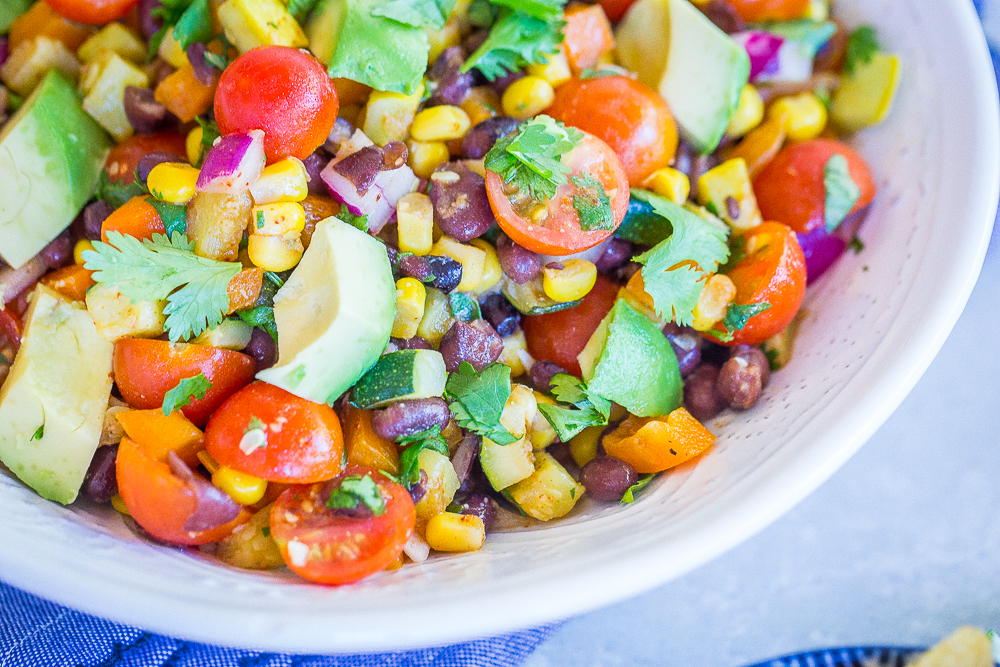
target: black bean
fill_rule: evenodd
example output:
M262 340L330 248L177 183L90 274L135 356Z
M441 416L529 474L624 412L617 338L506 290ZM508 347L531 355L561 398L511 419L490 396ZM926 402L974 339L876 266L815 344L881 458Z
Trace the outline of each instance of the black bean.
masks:
M460 485L464 483L472 470L474 462L478 456L481 444L481 436L474 434L470 434L465 436L458 446L451 460L459 481Z
M721 412L726 406L716 390L716 381L719 375L719 367L703 363L690 375L686 379L684 385L684 407L692 416L701 421L713 418Z
M194 42L187 47L186 52L189 61L192 66L194 75L197 80L205 86L210 86L214 83L215 79L222 71L210 63L206 57L207 50L205 44L198 42Z
M505 338L514 334L520 325L521 313L501 294L491 294L482 301L481 306L483 316L494 328L499 335Z
M118 491L117 485L115 464L118 449L118 445L98 447L85 475L81 489L84 496L97 503L108 503Z
M568 374L567 370L561 366L553 362L546 360L537 360L532 366L529 374L534 385L539 391L546 392L550 391L551 380L555 375L562 374Z
M525 73L518 70L519 71L509 72L503 76L491 81L489 84L498 95L502 96L505 90L514 82L525 76Z
M435 426L446 427L451 418L451 413L446 402L440 398L425 398L398 402L373 412L372 419L373 430L381 437L393 441L427 430Z
M73 256L73 245L71 232L66 230L60 234L43 249L40 254L48 269L55 269L60 268L72 262Z
M429 192L434 208L434 220L444 233L463 242L479 237L496 221L490 206L484 178L470 169L464 162L450 162L441 165L435 171Z
M399 273L403 276L413 278L422 282L428 282L434 278L434 273L428 260L425 256L406 254L398 258L397 264Z
M519 124L519 120L506 116L495 116L482 121L468 131L462 141L462 153L466 158L475 159L482 159L493 147L497 140L513 132Z
M466 59L464 49L458 45L447 48L439 55L428 74L429 78L436 83L432 96L428 101L427 106L447 105L460 105L467 97L474 82L474 78L471 72L462 72L461 69Z
M177 118L161 104L156 100L153 89L127 86L124 92L124 109L129 122L138 133L143 134L151 133L177 123Z
M398 350L417 349L423 349L428 350L433 348L428 341L419 336L415 336L409 339L391 338L390 341L395 344Z
M153 10L161 7L161 0L139 0L137 10L140 28L146 40L150 39L162 26L162 18L153 14Z
M459 513L465 515L473 515L478 516L483 520L485 532L489 533L492 529L499 507L495 500L483 494L473 494L463 499L459 504Z
M632 243L614 236L606 246L604 251L600 257L596 260L595 265L598 271L602 273L606 273L615 269L626 263L633 255Z
M472 32L463 39L462 46L467 53L471 54L477 50L485 41L489 35L489 30L481 29Z
M446 256L428 255L425 258L431 270L433 277L431 282L431 286L446 293L450 293L461 283L463 272L463 265L455 259Z
M638 475L634 467L628 463L617 458L609 456L598 456L584 465L580 472L580 481L586 488L587 494L598 500L613 502L619 502L627 490L638 481Z
M694 5L698 8L722 31L731 34L745 30L746 25L733 5L727 0L709 0L708 2Z
M322 148L308 156L302 161L309 179L308 184L308 188L309 194L320 195L330 195L320 175L323 169L330 160L330 158Z
M754 406L759 399L763 389L762 373L759 366L750 364L745 357L734 356L723 365L716 380L716 392L729 407L736 409L748 409Z
M676 355L680 371L682 377L687 377L697 368L701 361L700 338L693 330L676 327L673 331L666 327L664 332Z
M276 363L278 356L278 349L277 344L268 332L258 326L253 329L250 341L243 352L254 358L257 372L271 367Z
M541 261L538 255L513 242L507 235L501 234L498 238L496 246L499 261L504 272L510 279L519 284L527 283L537 277L541 271Z
M76 221L77 226L76 231L81 238L89 240L100 240L102 225L105 219L110 216L113 210L110 204L103 200L96 200L86 206Z
M137 179L143 184L145 184L152 169L160 164L167 163L186 163L186 159L169 152L155 152L146 155L141 159L137 165L136 172Z
M450 372L458 371L461 361L469 362L478 371L499 358L503 349L503 341L490 324L484 320L474 320L470 322L456 321L440 341L439 350L444 359L446 369Z

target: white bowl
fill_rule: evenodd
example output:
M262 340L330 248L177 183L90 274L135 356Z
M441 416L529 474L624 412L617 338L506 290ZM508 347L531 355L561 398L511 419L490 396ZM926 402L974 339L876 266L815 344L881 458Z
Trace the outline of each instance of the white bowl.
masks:
M960 314L979 273L996 210L1000 182L997 95L993 71L976 16L967 0L838 0L838 13L850 24L876 23L885 44L903 56L904 72L894 111L884 124L861 134L856 142L878 176L879 195L861 235L867 247L859 256L849 252L806 296L808 313L790 366L775 375L762 403L748 413L725 416L709 424L720 436L714 449L698 462L666 475L631 507L589 505L553 525L491 536L482 552L438 558L339 589L310 585L283 573L257 574L233 570L183 551L155 546L133 537L113 512L50 504L8 477L0 476L0 502L6 539L0 542L0 576L9 583L71 607L164 634L206 642L278 651L319 652L377 651L449 643L553 621L635 595L681 575L743 541L784 513L831 475L889 416L931 362Z

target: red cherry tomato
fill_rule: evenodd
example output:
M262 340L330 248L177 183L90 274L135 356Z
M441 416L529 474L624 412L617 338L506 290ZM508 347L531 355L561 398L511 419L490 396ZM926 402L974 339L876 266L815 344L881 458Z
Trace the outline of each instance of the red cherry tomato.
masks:
M337 117L339 105L336 91L323 66L306 52L290 47L270 46L256 48L240 56L223 72L217 88L214 106L216 118L221 134L227 134L257 129L265 131L264 146L269 163L291 156L304 159L325 142Z
M799 233L807 233L824 223L826 192L824 182L824 173L827 162L834 154L840 154L846 159L850 176L860 191L860 196L849 213L853 213L870 204L875 194L875 184L870 170L863 158L847 145L839 141L827 139L816 139L790 145L781 150L754 178L753 184L759 207L764 219L780 221Z
M306 400L267 383L255 382L232 395L212 416L205 431L205 448L219 464L271 481L305 484L331 479L342 471L343 441L341 426L336 413L327 405ZM266 442L248 452L240 447L246 432L261 428L266 436Z
M151 153L160 152L172 153L186 162L185 135L175 132L161 132L148 135L134 135L126 139L112 148L105 162L105 169L111 182L132 183L135 179L134 173L138 164L142 158Z
M185 531L184 526L199 506L197 494L184 482L172 473L168 464L152 457L137 443L126 437L120 443L116 460L116 474L119 494L133 519L155 538L169 543L183 545L199 545L217 541L231 534L236 527L248 521L252 514L243 509L236 519L214 528L202 531Z
M204 427L209 417L228 397L251 381L256 371L254 358L239 352L195 344L176 344L159 340L124 338L115 343L113 362L115 381L125 401L135 409L151 409L161 407L166 393L178 385L181 380L202 373L212 384L202 399L194 399L189 405L180 408L181 412L199 427Z
M0 308L0 336L5 336L8 342L16 348L20 346L21 339L23 331L23 325L21 320L16 313L7 308Z
M599 275L595 285L578 306L544 315L522 317L522 328L525 333L529 352L535 359L551 361L558 364L574 375L581 376L581 371L577 357L601 321L608 313L617 299L619 287L604 275Z
M771 307L756 316L751 317L744 328L733 333L733 339L728 345L758 345L783 330L791 321L798 311L805 293L806 283L806 268L804 256L793 231L785 225L774 222L765 222L749 231L743 238L745 255L727 274L738 290L733 302L738 305L769 303Z
M505 183L497 173L487 171L486 182L491 207L501 227L513 241L533 252L552 255L572 254L594 246L610 236L614 230L582 231L579 218L573 204L573 197L580 194L580 189L570 180L557 189L555 197L543 203L548 215L538 222L531 220L517 211L504 191ZM580 143L562 158L562 162L572 169L570 179L586 173L601 183L610 200L614 221L614 229L618 227L626 212L629 198L628 180L620 160L606 143L594 136L585 133ZM529 199L524 207L533 208L539 204Z
M626 12L636 0L600 0L600 3L608 18L612 23L616 23L623 18Z
M669 108L660 95L644 84L624 76L605 76L588 79L572 80L558 87L552 104L545 113L569 125L590 133L606 142L620 159L631 186L638 187L656 169L668 166L674 157L678 142L677 127Z
M767 21L785 21L803 18L808 9L809 0L729 0L743 20L753 23Z
M294 572L311 581L336 585L352 583L384 569L399 557L415 526L415 507L409 492L374 469L352 465L342 476L324 483L290 487L278 498L271 512L271 534L279 546L283 559ZM385 512L378 516L365 512L348 512L327 508L331 492L339 489L344 477L370 475L377 486L385 504Z
M48 5L55 11L66 18L82 23L94 25L103 25L124 17L134 6L138 4L138 0L45 0Z

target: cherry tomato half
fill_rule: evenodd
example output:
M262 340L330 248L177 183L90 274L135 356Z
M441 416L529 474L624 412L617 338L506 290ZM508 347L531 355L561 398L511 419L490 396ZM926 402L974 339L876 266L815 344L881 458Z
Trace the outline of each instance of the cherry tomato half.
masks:
M733 302L738 305L769 303L771 307L759 314L751 317L744 328L733 333L733 339L728 345L757 345L780 332L789 324L798 311L805 293L806 283L806 268L804 256L793 231L785 225L774 222L766 222L748 231L743 238L745 255L727 274L738 290Z
M181 412L197 426L204 427L210 416L228 397L251 381L256 371L254 358L239 352L195 344L177 344L159 340L125 338L116 342L113 357L115 381L125 401L135 409L150 409L162 406L166 392L176 387L181 380L201 373L212 383L204 397L180 408Z
M138 4L138 0L44 0L48 5L59 14L69 19L82 23L94 25L103 25L119 19L126 15L134 6Z
M491 206L501 228L518 244L536 253L552 255L564 255L579 252L599 243L613 234L613 230L581 231L579 218L572 201L582 191L571 181L585 173L599 181L610 199L615 229L626 214L629 198L628 180L620 160L605 142L585 132L577 146L563 156L562 162L573 170L569 181L558 188L555 197L542 203L546 210L546 216L537 223L518 213L505 192L506 185L501 177L492 171L487 171L486 178L487 190Z
M105 162L105 169L111 182L132 183L135 179L135 171L138 164L145 156L155 152L163 152L177 155L180 161L186 162L185 135L175 132L160 132L148 135L134 135L126 139L112 148Z
M808 9L809 0L729 0L743 20L751 23L767 21L785 21L803 18Z
M529 352L535 359L551 361L558 364L574 375L581 376L581 371L577 357L599 324L615 303L619 290L618 286L603 275L598 275L595 285L578 306L548 314L522 317L522 328L525 333Z
M222 525L202 531L186 531L183 527L196 511L198 504L197 494L183 481L172 473L168 464L152 457L137 443L126 437L120 443L116 460L116 472L119 494L133 519L155 538L174 544L187 545L199 545L217 541L231 534L236 527L249 520L251 514L244 510L233 520Z
M569 125L593 134L607 143L620 159L631 186L638 187L655 170L669 165L675 154L678 142L677 127L669 108L660 95L644 84L624 76L604 76L595 78L571 80L557 88L554 101L545 113Z
M314 57L299 49L277 46L258 47L240 56L223 72L217 88L214 106L216 118L221 134L227 134L257 129L265 131L264 148L269 163L280 160L290 155L303 160L326 140L336 119L339 107L337 93L325 69Z
M636 0L600 0L600 4L604 10L607 17L612 23L616 23L623 18L626 12Z
M7 341L16 348L20 346L23 330L23 323L16 313L5 307L0 309L0 336L6 337Z
M265 382L255 382L232 395L212 416L205 431L206 449L220 464L270 481L305 484L327 480L342 472L343 440L340 422L335 412L329 406L304 399ZM241 446L245 433L260 428L267 438L257 447L246 452Z
M829 139L817 139L789 145L781 150L754 178L753 184L759 207L764 219L780 221L799 233L807 233L824 223L826 189L824 183L825 165L834 154L841 154L846 160L850 177L860 191L860 195L849 213L853 213L869 205L875 194L875 186L871 171L861 156L843 142Z
M271 534L279 546L283 559L294 572L311 581L336 585L352 583L384 569L399 557L415 526L415 508L410 493L403 487L371 468L352 466L341 476L324 483L290 487L277 500L271 512ZM343 478L352 475L371 475L385 503L385 511L380 517L366 513L356 516L342 510L334 510L327 507L331 492L340 488Z

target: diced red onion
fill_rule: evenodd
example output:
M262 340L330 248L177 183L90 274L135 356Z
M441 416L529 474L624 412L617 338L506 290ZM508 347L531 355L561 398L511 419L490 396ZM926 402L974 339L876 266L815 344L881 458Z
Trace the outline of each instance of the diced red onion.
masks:
M350 181L360 196L364 196L372 185L383 167L383 156L381 150L375 146L367 146L333 163L333 168L337 173Z
M812 75L813 63L813 54L807 45L797 41L785 40L779 48L776 56L768 65L765 70L756 77L755 82L800 82L809 80Z
M168 464L171 472L179 479L195 494L197 501L196 509L187 519L183 527L184 531L199 532L221 526L237 518L242 507L223 491L192 471L174 451L168 453Z
M777 71L778 64L777 62L778 52L785 40L781 37L770 33L759 31L749 31L734 34L730 36L745 48L748 54L751 66L750 73L750 80L755 81L759 75L765 72Z
M553 255L538 255L542 266L552 262L562 263L572 259L580 259L591 262L596 264L599 259L604 255L607 247L611 242L613 236L609 236L607 239L588 249L572 254L559 256Z
M258 179L266 161L263 145L264 132L260 130L251 130L246 133L234 133L220 137L209 151L199 174L196 186L197 191L204 192L233 195L248 191L250 184Z
M0 270L0 293L4 304L11 302L33 285L47 272L47 264L41 253L28 260L21 268L15 269L5 265Z
M0 37L0 67L4 64L7 59L9 55L9 44L8 39L5 35L4 37Z

